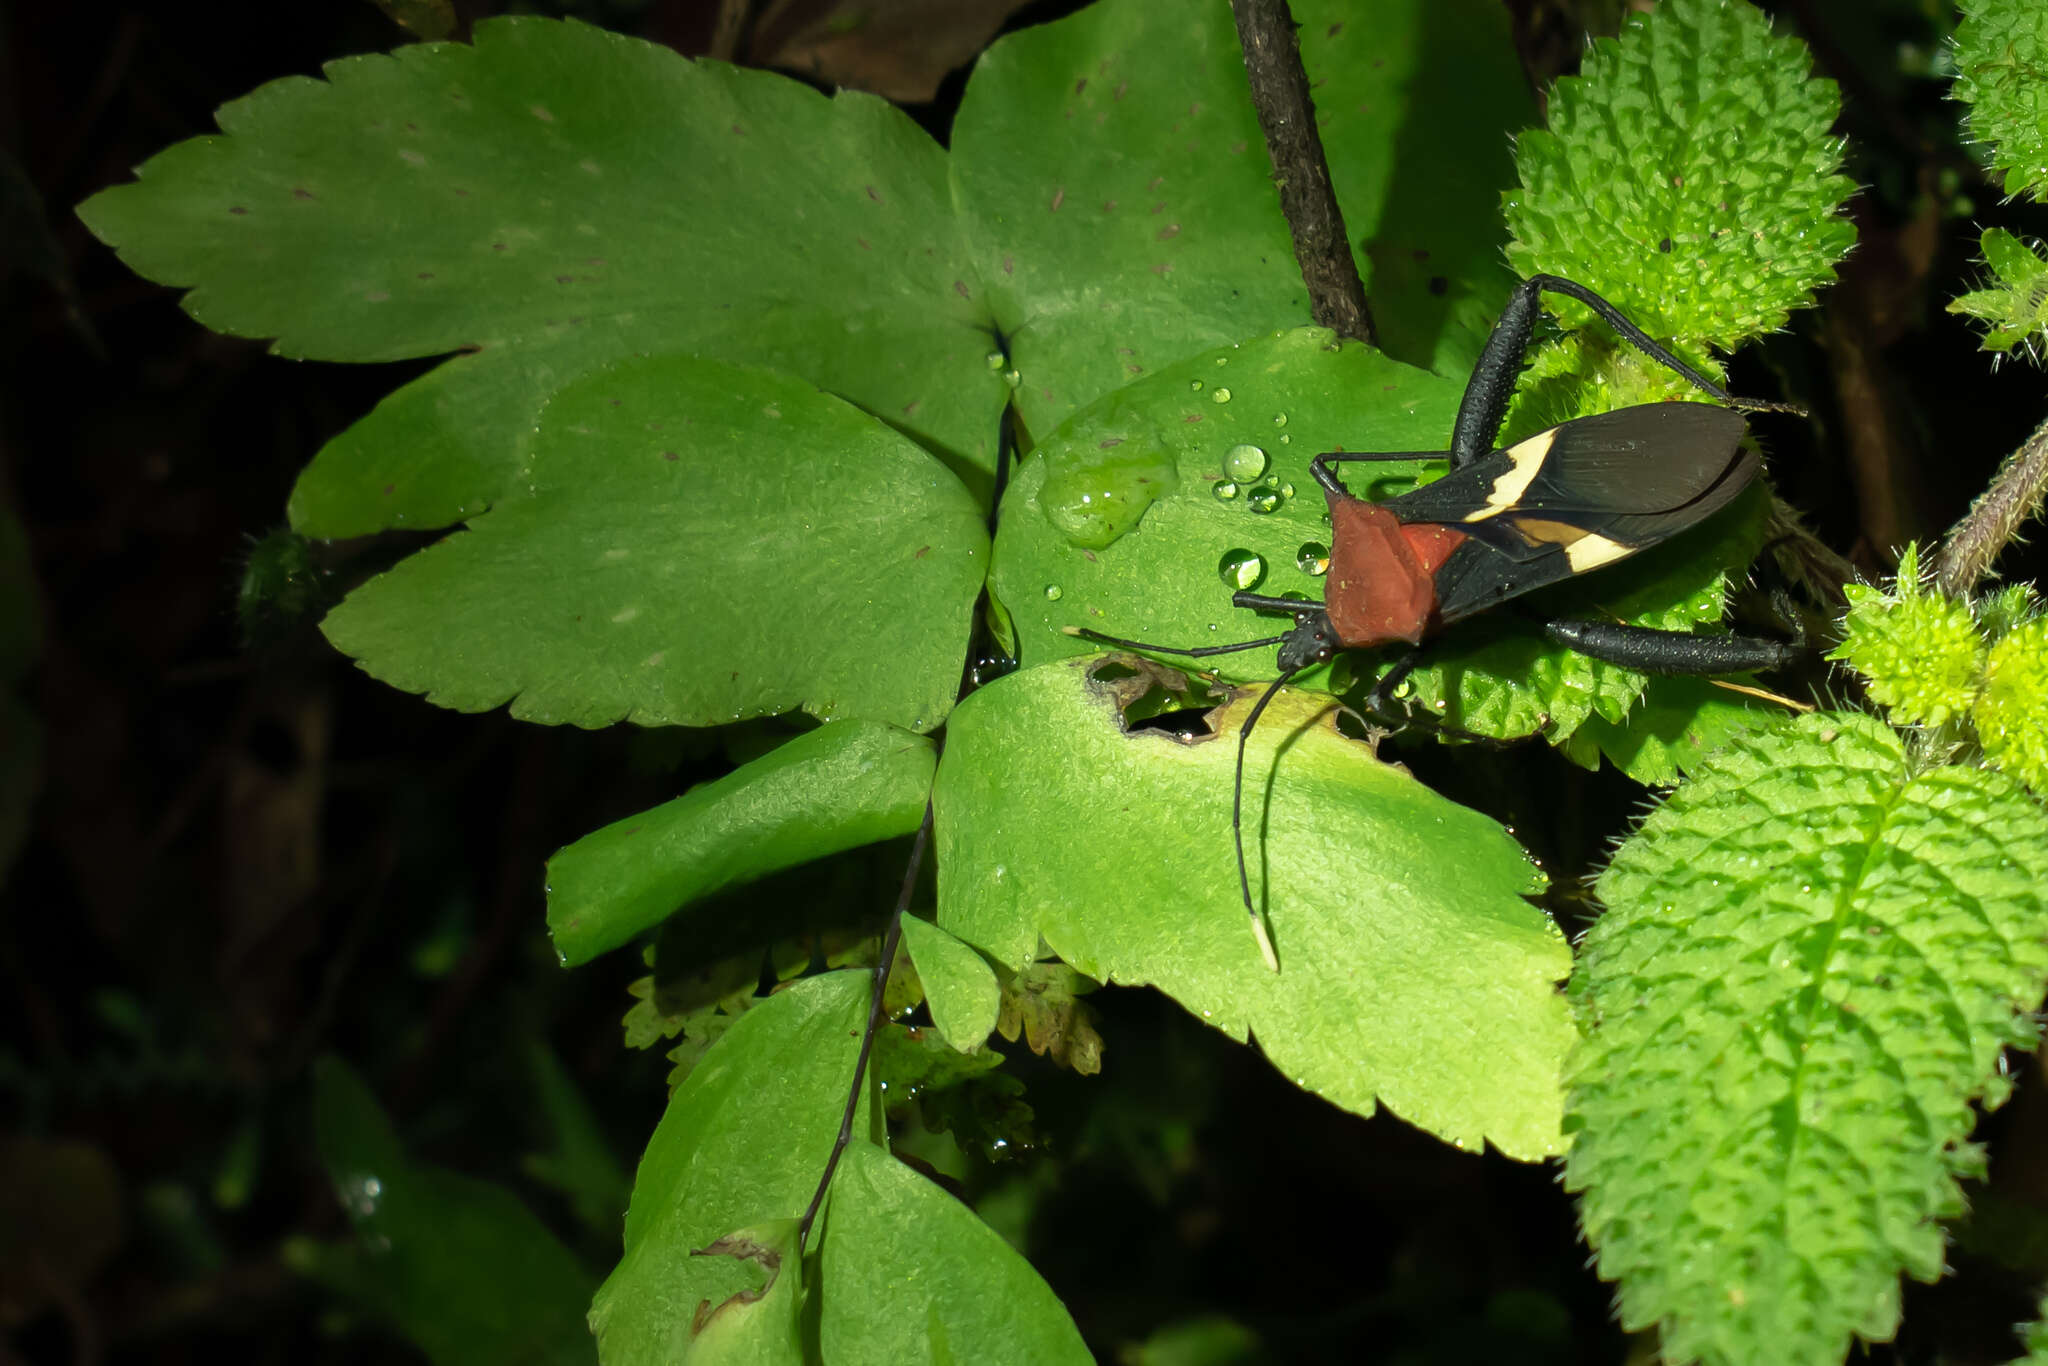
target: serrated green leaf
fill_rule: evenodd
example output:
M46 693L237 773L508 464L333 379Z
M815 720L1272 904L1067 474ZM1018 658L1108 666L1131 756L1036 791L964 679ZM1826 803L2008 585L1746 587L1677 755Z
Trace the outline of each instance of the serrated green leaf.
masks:
M1985 659L1984 641L1968 604L1932 591L1921 580L1917 548L1910 544L1901 552L1897 577L1890 591L1860 584L1845 585L1844 592L1849 607L1841 626L1841 640L1828 657L1844 661L1864 677L1870 695L1897 724L1941 724L1967 711L1980 688Z
M315 1262L308 1269L335 1271L335 1280L404 1333L436 1366L535 1366L591 1361L596 1356L583 1320L594 1279L531 1212L506 1189L409 1159L368 1087L344 1063L330 1057L315 1068L314 1119L319 1150L344 1208L367 1246L367 1255L345 1263Z
M323 624L330 639L380 679L461 711L511 704L514 716L552 723L714 724L801 707L819 718L866 718L927 730L943 720L957 686L974 598L986 563L986 536L972 498L951 474L902 436L798 379L702 359L672 356L629 362L574 383L549 402L520 494L352 593Z
M1712 679L1691 677L1651 677L1640 704L1619 724L1591 716L1572 737L1580 762L1589 750L1593 768L1602 756L1634 780L1647 786L1665 786L1694 771L1708 756L1734 736L1783 715L1780 709L1720 686Z
M1728 349L1778 328L1834 271L1855 240L1854 227L1836 212L1856 187L1841 171L1842 145L1829 131L1840 109L1834 82L1810 78L1811 57L1797 39L1772 37L1767 18L1750 4L1716 0L1669 0L1647 15L1631 14L1620 39L1595 39L1576 76L1557 81L1548 104L1549 128L1521 134L1516 157L1522 188L1506 197L1510 263L1524 276L1546 271L1580 281L1610 300L1651 336ZM1583 318L1582 306L1560 304L1564 316Z
M995 1028L1002 994L994 972L975 950L931 922L907 913L903 919L903 940L916 966L933 1022L942 1036L955 1048L966 1053L980 1046Z
M1036 1366L1093 1362L1063 1305L1017 1252L950 1195L868 1143L849 1146L826 1213L820 1265L823 1301L819 1332L823 1359L827 1361Z
M1974 1169L1971 1101L2004 1098L1996 1066L2002 1048L2032 1046L2029 1018L2048 977L2048 940L2040 933L2048 875L2048 819L2007 777L1964 767L1909 774L1899 737L1869 717L1823 712L1735 738L1650 818L1597 883L1609 910L1586 938L1573 986L1590 1033L1571 1063L1573 1145L1566 1171L1603 1276L1619 1280L1622 1320L1630 1329L1661 1323L1667 1361L1838 1363L1854 1337L1882 1341L1897 1325L1900 1271L1931 1281L1942 1271L1944 1237L1936 1221L1961 1209L1957 1178Z
M1970 713L1988 760L2040 793L2048 793L2048 618L2035 618L2009 631L1988 651L1983 688Z
M886 724L853 720L822 726L681 797L598 830L559 851L548 864L548 923L563 964L575 966L625 942L701 897L822 856L915 831L921 822L935 760L931 741Z
M2039 200L2048 186L2048 111L2041 102L2041 90L2048 85L2048 15L2025 0L1962 0L1963 21L1955 31L1956 98L1970 105L1969 132L1973 140L1990 146L1993 166L2004 174L2004 190L2007 196L2029 195Z
M218 111L223 135L180 143L81 207L81 217L143 276L192 289L184 305L199 321L227 334L274 337L279 354L331 360L389 360L475 350L401 391L321 454L293 495L293 525L316 537L449 525L518 490L535 419L548 392L637 353L690 350L790 370L929 441L962 473L992 469L995 417L1008 393L982 361L989 347L950 209L943 152L898 109L854 91L829 100L785 77L683 59L669 49L574 23L518 18L478 23L472 44L427 44L329 63L323 80L277 80Z
M690 1345L692 1317L700 1303L723 1304L731 1295L760 1287L761 1273L732 1258L692 1256L694 1251L731 1232L802 1214L821 1175L851 1078L867 1003L868 974L836 971L794 984L742 1014L673 1095L641 1159L625 1224L624 1254L591 1303L590 1321L605 1363L633 1366L677 1360ZM874 1141L864 1095L855 1137Z
M1219 734L1186 744L1157 729L1127 734L1119 726L1118 701L1169 675L1124 656L1063 661L1011 675L972 695L953 718L935 792L940 924L1005 964L1022 967L1044 942L1075 968L1102 981L1155 984L1210 1023L1240 1039L1250 1031L1283 1073L1340 1105L1369 1114L1379 1102L1458 1145L1488 1143L1524 1159L1558 1150L1557 1066L1574 1035L1554 985L1570 966L1562 935L1520 896L1536 879L1526 857L1495 824L1440 797L1336 731L1327 699L1289 689L1277 695L1249 744L1245 828L1255 899L1268 913L1283 972L1265 969L1240 903L1229 819L1236 725L1254 695L1245 689L1209 719ZM1088 840L1061 839L1047 832L1082 827ZM1013 743L1019 733L1040 738L1027 749Z

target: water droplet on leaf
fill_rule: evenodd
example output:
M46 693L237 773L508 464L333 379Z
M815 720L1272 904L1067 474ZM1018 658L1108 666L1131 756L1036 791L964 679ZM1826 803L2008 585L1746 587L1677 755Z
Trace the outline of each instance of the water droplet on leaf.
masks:
M1248 590L1256 587L1264 578L1266 567L1263 557L1248 549L1235 548L1225 552L1218 562L1219 575L1225 585L1236 590Z

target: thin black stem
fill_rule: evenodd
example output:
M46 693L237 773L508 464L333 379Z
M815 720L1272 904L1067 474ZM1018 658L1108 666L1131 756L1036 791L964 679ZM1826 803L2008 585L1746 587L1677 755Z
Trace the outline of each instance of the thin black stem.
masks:
M1341 212L1334 195L1306 74L1302 66L1295 24L1285 0L1231 0L1256 114L1259 119L1315 321L1343 336L1377 346L1375 328Z
M899 895L882 938L874 973L869 1011L839 1129L818 1186L800 1222L797 1240L798 1251L801 1256L844 1151L850 1142L869 1060L884 1014L885 990L901 938L902 924L917 881L933 825L933 810L929 798L913 844Z

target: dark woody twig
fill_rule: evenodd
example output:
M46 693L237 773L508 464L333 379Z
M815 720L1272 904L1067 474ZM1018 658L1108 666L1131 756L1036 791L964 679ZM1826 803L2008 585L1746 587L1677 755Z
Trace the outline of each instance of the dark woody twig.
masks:
M1377 346L1376 334L1341 213L1332 189L1292 17L1285 0L1231 0L1256 112L1262 129L1315 321L1343 336Z
M1937 586L1952 597L1967 594L1987 574L1999 554L2014 539L2020 527L2040 512L2048 486L2048 422L2044 422L2005 462L1988 490L1978 498L1968 513L1947 535L1934 562Z

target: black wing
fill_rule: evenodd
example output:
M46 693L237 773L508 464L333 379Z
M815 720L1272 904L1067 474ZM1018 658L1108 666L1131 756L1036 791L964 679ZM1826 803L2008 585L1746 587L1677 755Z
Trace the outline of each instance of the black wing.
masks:
M1659 402L1565 423L1383 504L1404 523L1432 522L1453 526L1471 536L1437 572L1438 619L1446 624L1560 580L1615 562L1693 526L1727 504L1753 480L1759 466L1755 455L1741 446L1746 424L1733 410L1702 404Z

